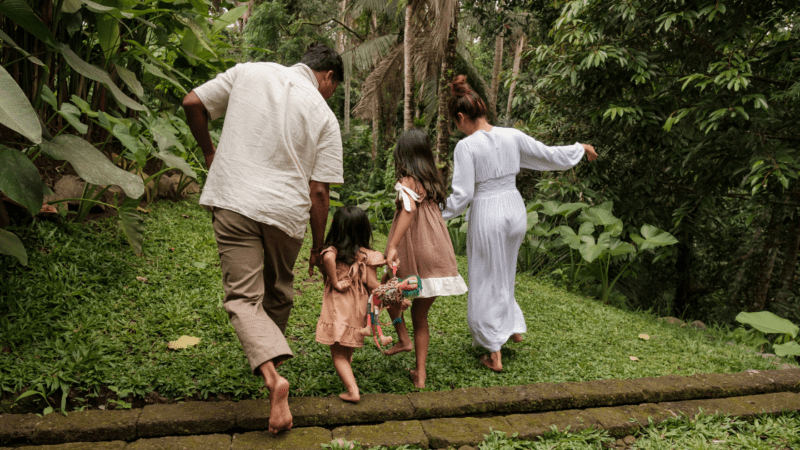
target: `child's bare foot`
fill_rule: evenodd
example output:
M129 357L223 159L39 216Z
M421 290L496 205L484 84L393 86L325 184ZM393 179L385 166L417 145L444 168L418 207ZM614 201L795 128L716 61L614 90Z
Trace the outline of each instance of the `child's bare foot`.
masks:
M360 399L360 394L357 392L353 393L347 392L339 394L341 395L338 396L343 400L347 402L356 403L358 403Z
M360 330L359 333L362 337L372 336L372 331L371 327L367 326L369 327L365 327Z
M524 337L519 333L515 333L511 335L511 337L512 341L516 343L523 341Z
M425 389L426 374L412 369L409 373L409 377L416 388L421 389Z
M385 336L385 335L380 337L380 342L382 346L386 346L392 343L393 342L393 338L390 336Z
M290 413L288 402L290 384L284 377L279 377L272 386L268 386L270 393L270 404L269 431L275 434L279 432L291 429L293 425L291 411Z
M408 352L414 349L413 345L410 342L405 344L401 341L396 344L385 352L386 355L393 355L397 353L404 352Z
M489 355L482 355L480 360L485 366L489 368L495 372L502 372L502 365L501 361L500 352L499 352L494 352Z

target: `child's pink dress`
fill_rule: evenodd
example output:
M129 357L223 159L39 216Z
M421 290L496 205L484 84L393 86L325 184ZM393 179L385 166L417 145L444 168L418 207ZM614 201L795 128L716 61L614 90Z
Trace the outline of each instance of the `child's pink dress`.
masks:
M379 267L385 264L384 256L379 252L360 247L355 264L349 265L340 261L336 261L336 272L338 280L350 279L352 286L344 292L340 292L333 288L330 277L326 277L324 290L322 307L316 330L316 341L325 345L331 345L335 343L348 347L363 347L363 336L358 333L367 325L367 304L369 293L366 286L367 266ZM332 251L334 255L338 252L333 246L322 250L321 255Z
M402 279L412 275L419 275L422 287L419 297L424 298L465 294L468 287L459 273L451 239L438 204L427 197L424 187L410 176L398 181L395 188L398 192L398 200L402 201L403 207L408 211L410 202L415 202L417 211L411 224L396 249L399 262L397 277ZM391 243L400 211L397 210L387 239Z

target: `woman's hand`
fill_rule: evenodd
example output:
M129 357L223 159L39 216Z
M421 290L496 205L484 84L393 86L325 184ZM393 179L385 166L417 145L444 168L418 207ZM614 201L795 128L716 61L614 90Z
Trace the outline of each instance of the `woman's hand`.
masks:
M344 292L347 291L351 286L352 288L352 283L350 279L343 279L333 284L334 289L335 289L340 292Z
M590 162L595 160L598 156L592 145L586 144L581 144L583 147L585 151L587 157Z

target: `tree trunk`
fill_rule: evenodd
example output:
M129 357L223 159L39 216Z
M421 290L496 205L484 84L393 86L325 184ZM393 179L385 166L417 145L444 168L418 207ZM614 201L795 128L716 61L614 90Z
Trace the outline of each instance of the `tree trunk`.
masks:
M693 236L687 232L684 232L681 240L678 244L678 253L675 266L678 282L676 287L675 298L673 305L673 315L680 318L689 308L693 307L693 301L691 291L691 285L692 281L691 277Z
M372 119L372 149L371 156L373 162L377 160L378 149L379 137L379 119L377 113Z
M348 76L351 71L345 68L344 92L345 96L344 101L344 111L343 109L344 121L343 126L345 134L349 132L350 126L350 102L351 86L350 82L351 76ZM340 35L337 41L337 51L340 55L345 52L347 41L346 29L341 29ZM340 14L342 22L349 26L349 22L348 17L345 13L347 6L347 0L342 0L340 4Z
M436 150L436 161L445 182L448 178L449 173L448 162L450 133L451 129L449 114L447 104L450 92L449 85L454 76L453 72L456 56L456 49L458 37L458 12L459 2L454 2L456 10L453 19L448 35L447 45L443 56L438 86L438 115L436 127L437 131Z
M756 264L754 269L758 271L755 275L750 302L751 304L750 311L762 311L768 304L768 296L769 286L771 281L780 238L779 227L781 223L779 219L782 207L774 204L767 230L763 247L760 253L756 259Z
M515 54L512 72L512 78L509 93L506 114L506 120L507 126L511 126L511 113L513 98L519 72L522 50L525 44L526 36L524 32L520 37L515 50Z
M781 286L776 298L782 301L790 295L795 275L798 256L798 252L800 249L800 217L794 219L794 226L787 231L787 240L786 253L783 261L783 265L779 280Z
M494 65L493 65L491 86L489 94L490 112L492 119L496 121L497 115L497 98L499 87L499 78L502 66L503 46L504 40L502 36L497 36L495 46Z
M411 51L412 39L411 32L412 7L410 3L406 8L404 35L404 130L410 130L413 126L413 77Z

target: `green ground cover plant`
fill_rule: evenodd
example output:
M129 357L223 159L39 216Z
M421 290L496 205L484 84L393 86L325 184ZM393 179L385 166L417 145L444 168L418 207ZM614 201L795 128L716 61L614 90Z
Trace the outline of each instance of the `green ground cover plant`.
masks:
M692 421L686 417L674 418L657 425L651 424L634 435L636 441L626 448L633 450L711 449L720 450L752 450L795 449L800 448L800 413L794 412L772 417L764 416L749 421L720 414L712 415L700 414ZM607 431L588 429L574 432L556 429L533 441L518 439L503 432L493 431L478 446L478 450L599 450L611 447L616 441ZM406 446L389 447L379 446L367 448L362 446L357 442L335 440L322 446L331 450L415 450L420 447Z
M215 398L265 398L263 382L252 374L222 305L223 291L210 215L192 201L154 203L143 217L146 230L141 257L134 256L115 220L100 220L84 224L38 221L26 228L14 228L31 250L27 267L8 256L0 257L0 382L3 411L20 411L10 407L20 394L34 391L19 403L47 398L35 405L39 413L47 406L68 411L101 404L110 409L142 405L142 399L161 401ZM727 345L726 330L712 328L703 332L661 323L647 313L621 310L519 274L516 297L526 316L528 331L523 342L509 345L503 350L504 372L498 375L485 369L477 359L483 351L472 347L466 321L467 295L438 299L430 312L431 337L427 390L618 378L625 379L671 374L726 373L774 368L779 360L762 358L743 346ZM307 279L308 236L296 266L295 305L286 334L295 356L280 369L292 385L292 396L326 396L340 393L343 387L331 364L329 349L313 340L324 288L318 270L313 279ZM414 362L413 352L389 357L381 355L371 342L354 354L353 368L362 393L407 393L415 390L406 373ZM200 338L199 344L182 350L171 350L166 345L184 335ZM387 238L377 234L373 248L383 250ZM460 271L466 280L467 258L458 256Z

